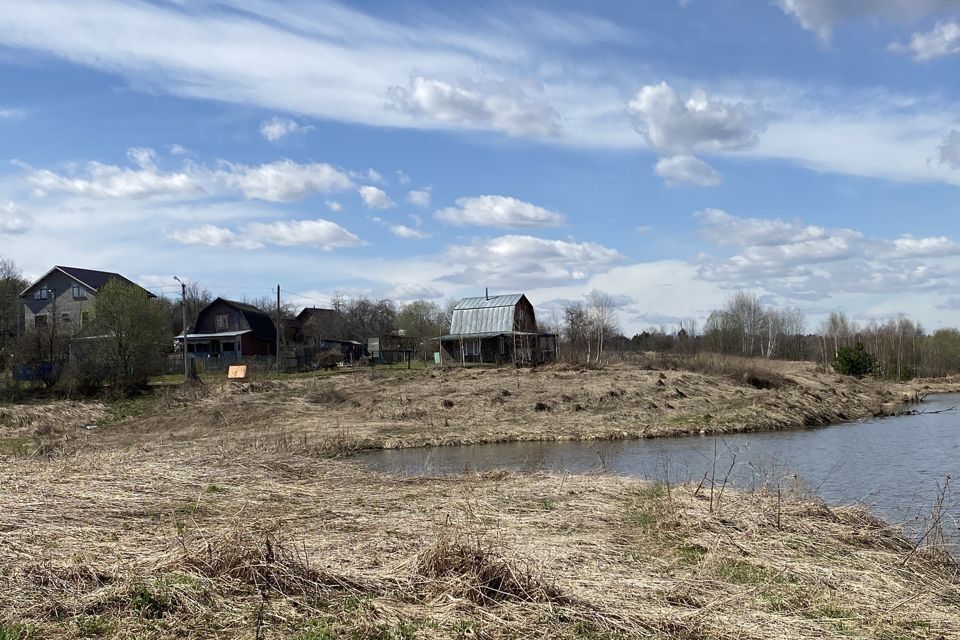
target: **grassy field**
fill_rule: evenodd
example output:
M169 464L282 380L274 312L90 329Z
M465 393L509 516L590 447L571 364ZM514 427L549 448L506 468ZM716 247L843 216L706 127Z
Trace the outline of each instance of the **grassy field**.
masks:
M960 634L960 587L953 562L932 550L915 550L897 531L857 509L825 507L800 489L746 494L706 487L667 487L604 476L522 476L503 473L445 478L391 478L365 471L349 461L325 459L280 441L272 447L182 447L87 453L65 459L17 459L0 469L0 636L4 638L383 638L730 638L953 638Z
M155 446L195 441L218 442L224 439L249 442L268 439L278 433L324 448L387 448L533 440L593 440L717 434L812 427L882 415L900 409L899 402L918 393L960 390L957 381L887 383L849 378L820 371L810 363L789 363L703 357L684 361L681 367L622 365L600 369L559 365L534 369L446 368L413 369L387 368L344 370L236 382L209 376L202 382L182 386L169 376L157 380L145 393L118 400L37 403L0 406L0 442L32 443L34 450L67 453L79 447L113 449L144 444Z
M960 638L960 585L957 564L935 548L916 548L900 532L856 508L832 508L817 501L801 486L761 488L749 494L714 485L670 487L601 475L514 475L504 472L437 478L398 478L367 471L348 457L358 447L542 438L603 438L803 426L804 420L867 415L917 390L952 390L950 382L892 386L844 379L799 365L701 361L682 369L552 367L535 370L379 370L238 383L158 384L151 392L119 401L38 403L0 407L0 640L39 638L295 638L301 640L451 638L674 638L711 640L753 638Z

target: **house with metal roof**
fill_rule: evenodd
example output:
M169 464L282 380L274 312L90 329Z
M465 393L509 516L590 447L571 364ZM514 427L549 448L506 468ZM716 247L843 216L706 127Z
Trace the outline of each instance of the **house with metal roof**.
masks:
M109 282L115 280L142 289L146 296L152 298L157 297L119 273L63 266L55 266L19 294L24 306L24 316L25 326L39 328L50 327L55 330L69 331L81 327L92 317L94 309L93 300L98 292Z
M503 363L532 364L550 361L556 359L556 334L539 332L533 306L523 293L505 295L462 298L452 311L450 332L440 338L441 348L441 360L451 363Z
M261 356L276 355L277 330L274 322L268 313L252 305L222 298L217 298L200 311L195 327L188 331L186 336L187 352L191 357L214 358L225 364L239 362L244 356ZM185 335L181 334L176 339L182 347Z

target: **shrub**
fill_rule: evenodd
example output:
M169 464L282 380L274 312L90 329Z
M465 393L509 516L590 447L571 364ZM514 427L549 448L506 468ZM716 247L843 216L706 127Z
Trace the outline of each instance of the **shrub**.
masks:
M874 358L867 352L863 343L858 342L853 346L842 347L838 350L836 358L833 364L834 369L840 374L853 376L859 378L869 374L874 370Z

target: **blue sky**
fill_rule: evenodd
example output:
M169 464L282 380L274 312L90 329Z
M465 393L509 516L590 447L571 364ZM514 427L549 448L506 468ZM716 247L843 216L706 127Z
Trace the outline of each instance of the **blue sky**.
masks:
M322 304L335 294L443 299L483 291L526 291L544 314L597 288L616 294L625 331L704 317L738 288L751 289L771 304L803 307L812 327L832 308L866 321L906 312L931 328L960 324L960 244L956 243L960 147L960 0L651 0L644 2L383 2L351 3L248 0L141 2L42 0L6 7L0 18L0 251L33 277L58 264L120 271L161 293L175 293L174 273L225 296L263 296L279 282L296 305Z

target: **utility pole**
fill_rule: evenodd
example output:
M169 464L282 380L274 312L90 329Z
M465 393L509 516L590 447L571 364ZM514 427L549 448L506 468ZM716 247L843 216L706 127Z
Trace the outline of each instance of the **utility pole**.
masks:
M184 382L190 381L187 342L187 317L186 294L186 284L175 275L174 280L180 283L182 296L182 322L183 326L182 333L183 339L182 354L184 365Z
M281 333L281 308L280 285L278 282L277 289L277 293L276 312L277 316L276 329L276 365L278 378L280 376L281 370L281 357L280 348L281 342L280 337Z

